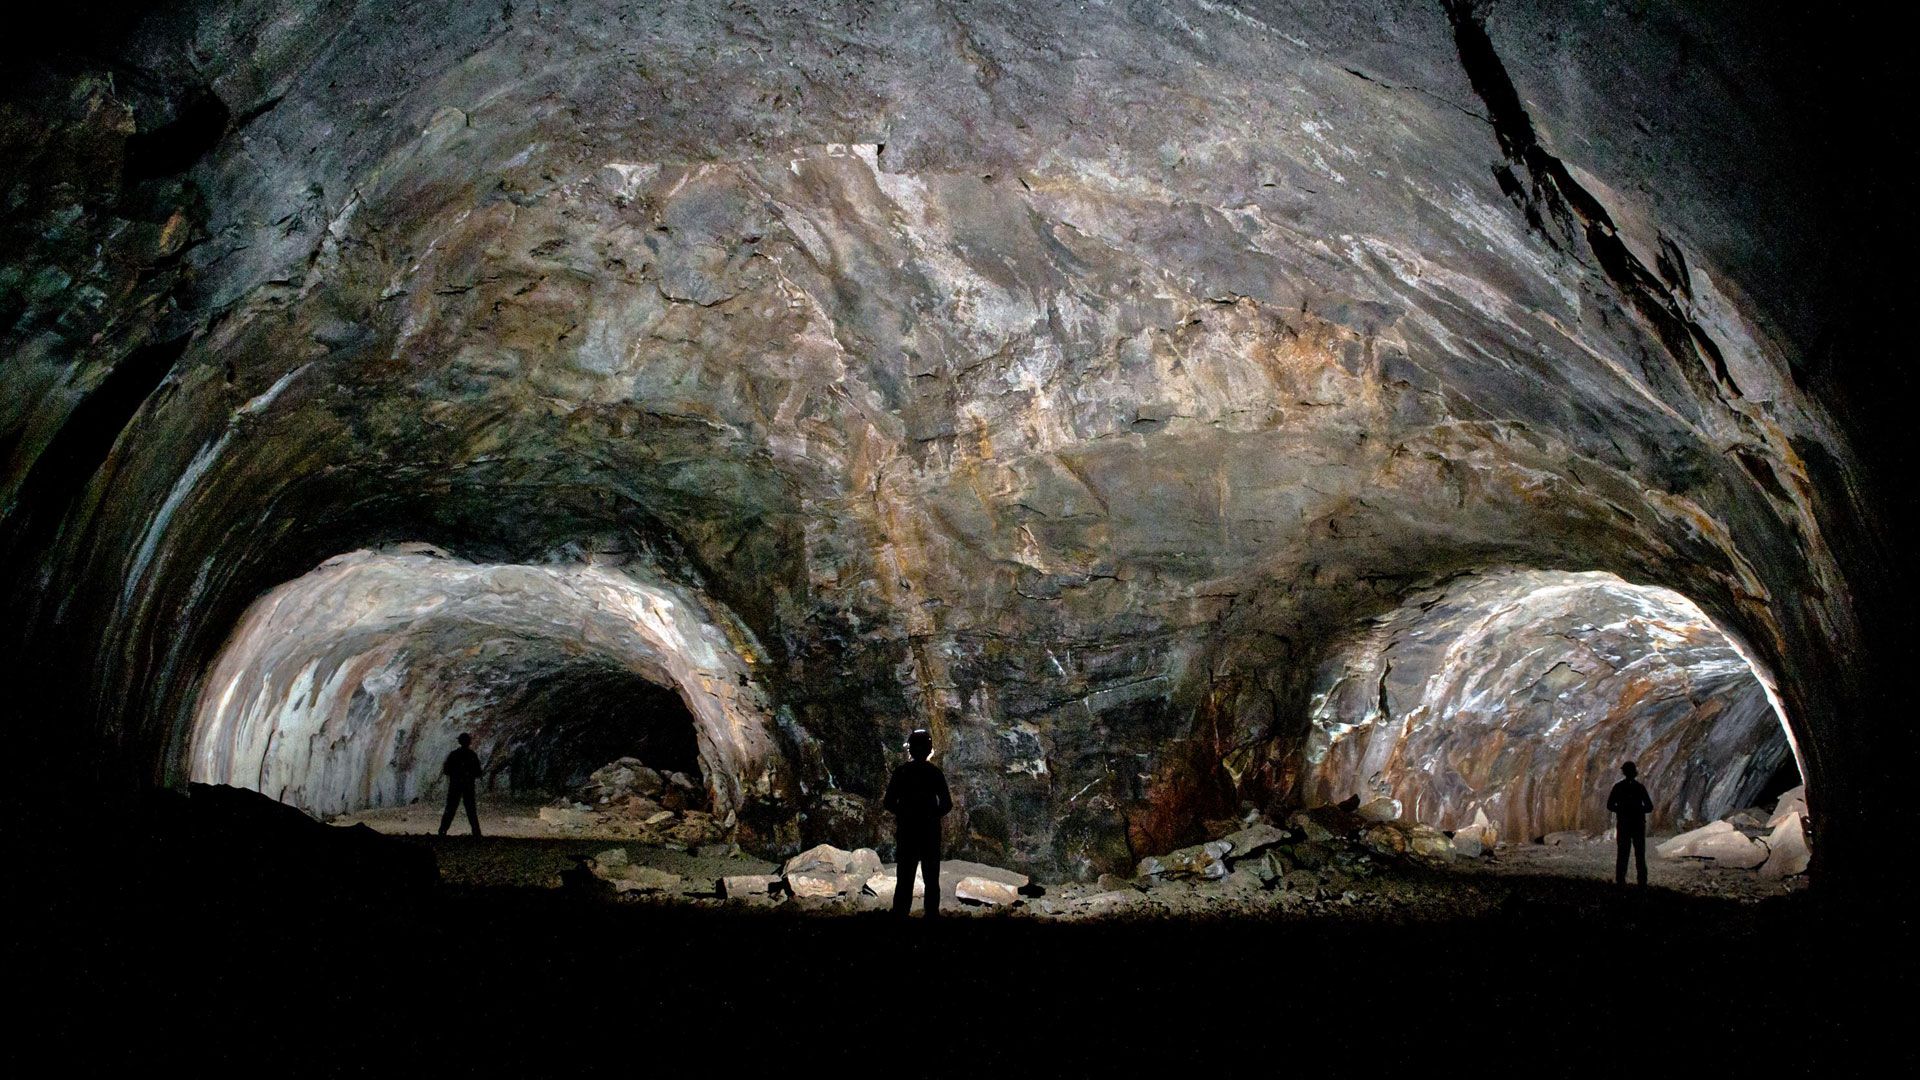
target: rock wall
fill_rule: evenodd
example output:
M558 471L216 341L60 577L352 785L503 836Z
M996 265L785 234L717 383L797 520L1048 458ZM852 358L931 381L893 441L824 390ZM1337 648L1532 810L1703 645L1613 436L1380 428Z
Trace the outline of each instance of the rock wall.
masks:
M1507 838L1524 840L1563 830L1602 831L1612 826L1605 800L1623 761L1634 760L1656 804L1650 825L1661 830L1712 821L1756 803L1791 752L1784 726L1749 663L1696 607L1671 591L1630 586L1609 574L1520 572L1469 578L1414 596L1327 660L1315 684L1307 749L1309 802L1336 802L1353 794L1396 798L1407 817L1450 830L1471 824L1482 810Z
M339 554L411 539L480 566L560 567L601 549L641 554L654 581L728 613L765 653L754 674L805 796L876 794L904 731L932 727L955 787L955 846L992 861L1092 873L1195 838L1207 817L1300 796L1311 679L1326 648L1412 591L1488 565L1604 571L1690 596L1779 676L1832 844L1865 814L1880 764L1851 595L1878 573L1878 510L1818 380L1821 306L1846 302L1824 271L1822 172L1797 154L1793 83L1727 78L1775 55L1714 11L1422 4L669 4L203 0L164 6L74 56L23 65L5 104L4 555L17 662L70 689L21 729L110 786L183 779L210 664L255 599ZM1653 72L1699 107L1661 105Z

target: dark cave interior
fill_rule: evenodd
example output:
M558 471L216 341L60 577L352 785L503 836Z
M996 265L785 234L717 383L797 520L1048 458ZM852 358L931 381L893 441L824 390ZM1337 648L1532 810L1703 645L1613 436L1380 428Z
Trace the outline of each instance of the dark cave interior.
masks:
M942 985L939 1036L972 1054L923 1071L1290 1054L1412 1064L1434 1028L1537 1035L1547 1071L1585 1072L1657 962L1673 967L1647 1025L1684 1056L1762 1027L1730 987L1793 988L1782 1070L1866 1061L1858 1003L1898 993L1871 958L1911 943L1903 896L1910 560L1899 554L1913 382L1902 327L1913 272L1911 95L1878 12L1679 0L1062 3L459 3L440 0L84 0L12 26L0 79L0 631L19 780L6 786L15 969L48 987L26 1026L133 1064L140 1030L178 1031L273 986L293 1013L352 1015L319 1071L362 1071L392 1044L444 1058L459 1041L410 1033L408 1010L489 1030L538 1072L567 1068L550 1035L624 1024L656 1063L714 1048L745 1065L837 1024L913 1026L919 998L885 993L884 962ZM928 729L953 797L941 839L955 874L940 937L884 921L894 826L880 799L910 730ZM1651 794L1653 886L1629 899L1614 887L1610 787L1631 759ZM434 836L458 733L480 752L482 838ZM469 991L475 1011L419 999L429 977ZM182 970L181 942L233 961Z

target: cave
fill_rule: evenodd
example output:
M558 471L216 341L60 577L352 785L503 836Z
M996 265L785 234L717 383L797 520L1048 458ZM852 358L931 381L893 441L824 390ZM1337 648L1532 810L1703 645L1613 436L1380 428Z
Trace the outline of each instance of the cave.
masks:
M978 1066L1032 1066L1078 1044L1005 1019L1058 1013L1062 1030L1185 1045L1228 1003L1282 998L1290 1029L1217 1036L1247 1055L1368 1053L1385 1002L1448 1000L1569 1047L1606 1042L1529 989L1615 979L1598 1027L1631 1025L1630 981L1664 983L1657 1031L1702 1054L1689 1029L1747 1030L1734 988L1790 984L1805 1007L1778 1060L1844 1068L1865 1043L1852 1004L1885 990L1851 963L1904 936L1908 575L1899 529L1912 373L1902 358L1912 232L1910 97L1875 13L1672 0L1242 0L454 3L443 0L78 0L6 34L0 108L0 637L16 777L2 786L18 866L15 960L77 1006L42 1027L196 1030L278 986L290 1014L367 1017L333 1043L342 1072L407 1039L397 1002L429 968L481 999L476 1030L641 1024L647 1054L755 1046L780 1059L850 1007L794 981L872 986L875 956L946 978ZM884 795L921 729L951 792L939 839L954 877L941 930L885 923L895 831ZM1633 761L1649 795L1651 885L1616 887L1612 786ZM477 751L488 836L433 836L458 735ZM1686 979L1629 974L1616 957L1690 957ZM868 1020L912 1028L914 996L879 1000ZM123 1066L139 1059L131 1039L79 1039Z

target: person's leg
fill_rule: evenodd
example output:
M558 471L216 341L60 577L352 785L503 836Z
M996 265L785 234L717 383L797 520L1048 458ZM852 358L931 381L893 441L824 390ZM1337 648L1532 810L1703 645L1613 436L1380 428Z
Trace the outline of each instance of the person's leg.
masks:
M941 852L936 838L921 859L925 881L924 908L925 916L929 918L937 917L940 898L940 874Z
M919 860L918 853L908 844L899 844L897 852L897 876L892 908L893 915L904 919L910 912L915 868Z
M1616 860L1616 884L1625 885L1631 838L1631 833L1622 823L1616 826L1617 855Z
M477 837L481 835L480 825L477 813L476 793L473 788L468 788L462 793L472 834Z
M1643 886L1647 884L1648 872L1646 853L1646 837L1644 828L1635 831L1632 840L1636 861L1637 881L1638 885Z
M446 836L459 806L460 793L457 786L449 785L445 807L439 830L439 835Z

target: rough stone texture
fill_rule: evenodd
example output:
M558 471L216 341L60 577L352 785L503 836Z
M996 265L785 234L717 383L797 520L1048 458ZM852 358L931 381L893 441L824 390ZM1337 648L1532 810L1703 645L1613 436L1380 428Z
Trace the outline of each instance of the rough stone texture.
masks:
M1200 838L1204 821L1300 795L1311 680L1325 649L1419 588L1489 565L1604 571L1685 592L1732 631L1774 677L1805 746L1825 844L1868 820L1881 758L1852 597L1880 580L1879 514L1821 388L1861 378L1816 355L1841 294L1824 269L1822 167L1794 155L1785 85L1742 75L1789 68L1713 9L1628 17L1610 5L1222 3L784 6L206 0L166 6L109 56L28 68L7 96L0 447L12 662L60 688L45 745L117 785L185 778L219 648L254 599L343 553L400 540L430 541L476 567L576 567L597 552L630 562L759 649L742 695L766 701L797 799L877 795L902 732L932 727L955 791L954 843L982 857L1091 875Z
M1386 821L1401 815L1448 830L1467 826L1483 814L1505 835L1525 839L1565 830L1603 831L1612 824L1604 802L1622 761L1634 760L1655 803L1655 828L1713 820L1754 802L1789 756L1789 743L1767 693L1742 654L1694 605L1670 591L1631 586L1610 575L1522 572L1463 578L1440 590L1416 593L1328 660L1315 687L1306 790L1311 801L1333 801L1357 792L1389 794L1360 806L1360 816Z

